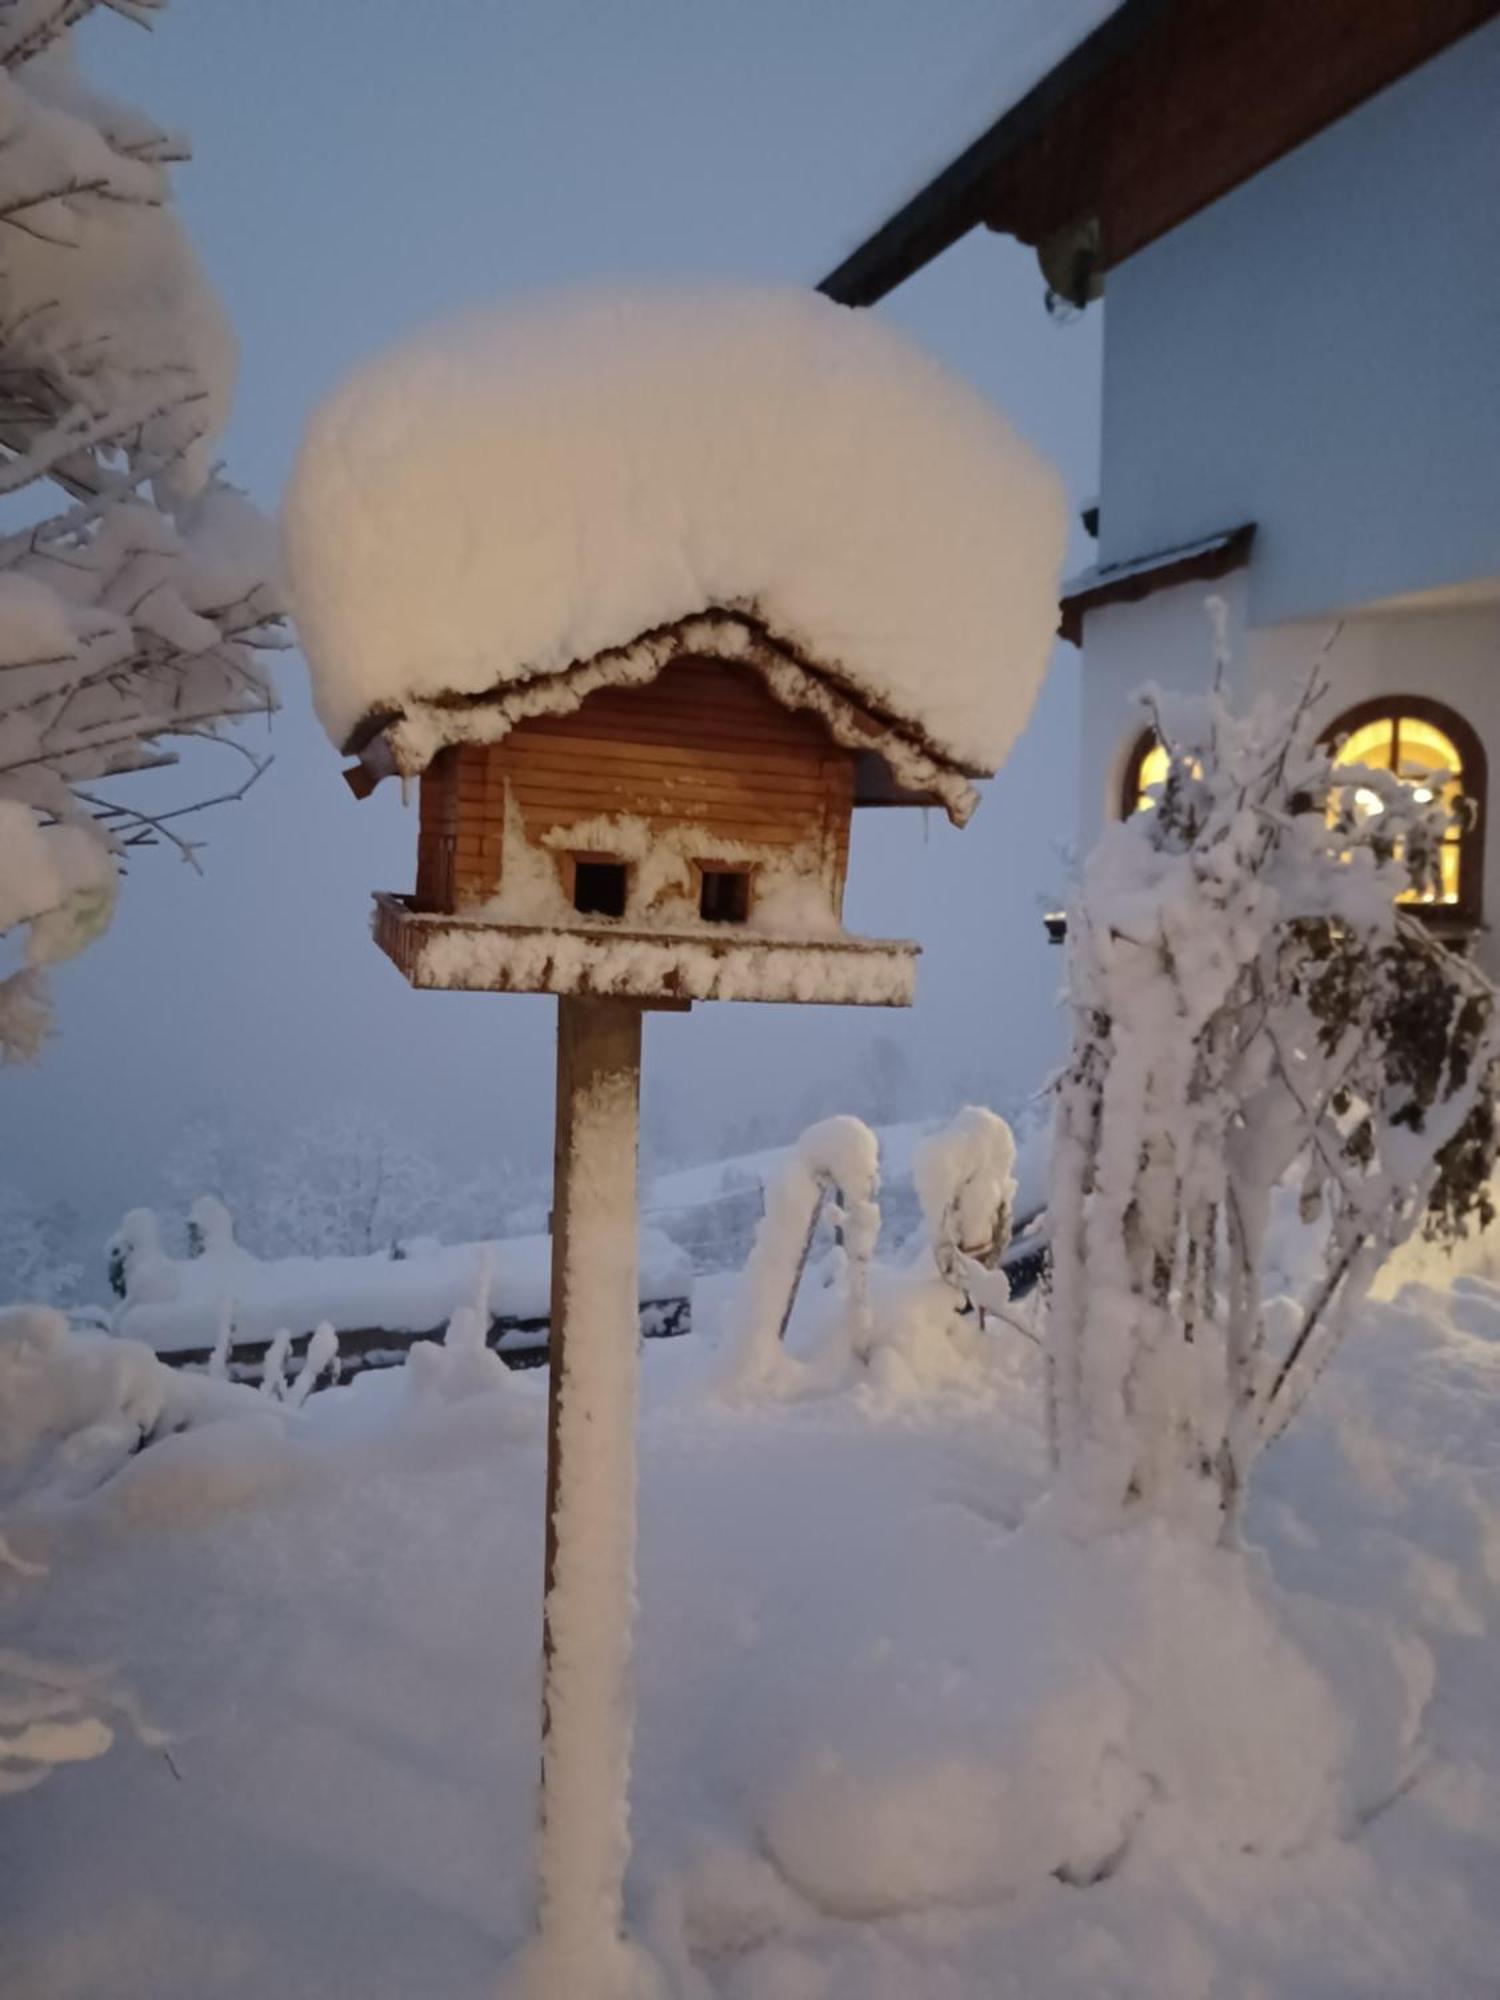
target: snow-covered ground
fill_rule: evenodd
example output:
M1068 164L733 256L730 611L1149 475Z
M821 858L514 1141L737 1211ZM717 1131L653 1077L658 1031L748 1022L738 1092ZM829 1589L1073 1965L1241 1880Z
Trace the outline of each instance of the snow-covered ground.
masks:
M786 1404L719 1394L729 1279L699 1282L693 1340L646 1348L631 1921L678 1993L699 2000L1078 2000L1494 1996L1500 1955L1500 1643L1500 1285L1424 1266L1421 1282L1370 1308L1297 1425L1264 1463L1249 1528L1264 1557L1248 1564L1129 1536L1075 1548L1037 1510L1043 1463L1030 1352L1014 1335L874 1371L865 1386ZM10 1514L0 1570L7 1729L72 1667L94 1672L64 1700L116 1732L113 1747L0 1804L0 1990L21 2000L201 2000L221 1995L485 1996L529 1926L537 1717L545 1383L481 1371L467 1396L418 1369L365 1378L278 1418L260 1412L154 1443L90 1496Z

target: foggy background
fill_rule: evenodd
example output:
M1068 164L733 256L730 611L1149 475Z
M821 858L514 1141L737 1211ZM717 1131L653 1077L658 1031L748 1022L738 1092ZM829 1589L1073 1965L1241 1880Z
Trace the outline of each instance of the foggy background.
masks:
M616 6L577 0L315 0L179 0L149 36L111 18L91 23L81 47L92 82L192 136L196 158L176 173L179 205L242 343L238 396L225 448L230 474L273 512L308 412L353 363L427 319L478 303L579 281L705 276L813 283L1005 101L1009 39L1035 11L1033 0L755 0L643 0ZM43 1202L66 1197L92 1242L132 1203L159 1197L162 1167L190 1128L211 1122L244 1147L276 1146L293 1127L362 1107L393 1123L455 1176L498 1162L536 1171L550 1155L552 1000L412 993L367 937L370 891L411 887L417 828L391 784L357 804L311 713L299 655L280 660L281 711L269 729L276 764L245 801L188 824L206 843L201 877L161 850L133 858L113 930L55 977L60 1030L36 1068L0 1075L1 1179ZM923 942L917 1005L909 1012L712 1005L648 1023L644 1120L650 1158L689 1160L788 1135L803 1116L837 1107L914 1116L976 1098L1013 1111L1060 1052L1059 958L1045 943L1040 914L1062 888L1073 827L1077 655L1061 647L1032 725L964 834L922 812L857 814L847 911L850 928ZM984 232L962 243L880 309L991 395L1063 472L1074 508L1094 492L1101 313L1062 326L1048 318L1032 254ZM223 755L179 782L213 789L240 776Z

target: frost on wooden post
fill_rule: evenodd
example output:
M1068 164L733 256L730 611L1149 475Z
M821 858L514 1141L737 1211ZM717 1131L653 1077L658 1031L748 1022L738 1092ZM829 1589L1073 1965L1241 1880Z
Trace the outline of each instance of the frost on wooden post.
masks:
M1198 1533L1232 1538L1255 1459L1293 1417L1342 1337L1383 1259L1414 1230L1447 1237L1490 1219L1487 1183L1498 1144L1493 1105L1500 1031L1492 985L1394 897L1433 883L1446 810L1384 771L1338 767L1319 744L1313 684L1292 714L1265 706L1237 719L1220 698L1147 699L1171 765L1153 808L1109 829L1089 859L1068 929L1073 1048L1056 1090L1050 1205L1053 1276L1048 1320L1051 1430L1061 1478L1086 1519L1110 1521L1136 1509L1168 1514ZM1273 1192L1289 1179L1300 1184L1304 1218L1324 1224L1323 1257L1290 1314L1268 1310L1260 1279Z
M559 1174L554 1219L557 1244L553 1330L553 1446L551 1462L542 1811L538 1858L539 1918L537 1942L516 1973L514 1991L577 1994L580 2000L603 2000L632 1991L638 1959L624 1944L623 1880L629 1852L628 1788L633 1722L630 1674L635 1609L636 1421L639 1364L636 1307L636 1165L640 1022L634 1011L598 1002L568 1002L559 1042Z
M233 337L170 204L169 166L183 146L133 109L94 93L75 71L70 30L98 1L4 10L0 25L0 250L4 297L0 349L7 394L0 424L0 491L13 501L0 562L0 930L25 929L24 964L0 982L0 1059L34 1057L50 1023L44 969L82 949L111 919L120 857L130 848L161 841L191 861L194 848L174 823L189 806L147 813L108 781L175 761L165 739L212 736L226 719L273 706L264 652L278 643L282 600L268 525L214 471L215 444L228 415L234 368ZM246 770L217 791L238 796L264 766L246 750Z
M871 1337L869 1274L880 1226L878 1140L869 1128L853 1117L834 1117L807 1128L765 1192L765 1208L732 1310L730 1390L791 1390L831 1383L844 1377L853 1361L866 1359ZM840 1239L842 1297L839 1312L811 1364L786 1354L785 1335L825 1201Z

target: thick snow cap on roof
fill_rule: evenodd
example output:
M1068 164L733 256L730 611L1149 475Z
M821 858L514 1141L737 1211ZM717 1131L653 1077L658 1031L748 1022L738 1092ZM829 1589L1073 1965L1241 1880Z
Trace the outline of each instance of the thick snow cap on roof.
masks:
M571 296L440 325L359 369L312 418L283 513L296 616L324 727L342 745L367 717L550 674L712 606L750 611L778 638L920 733L936 752L974 771L996 769L1027 720L1054 634L1066 512L1058 478L991 404L884 322L803 291L722 289Z

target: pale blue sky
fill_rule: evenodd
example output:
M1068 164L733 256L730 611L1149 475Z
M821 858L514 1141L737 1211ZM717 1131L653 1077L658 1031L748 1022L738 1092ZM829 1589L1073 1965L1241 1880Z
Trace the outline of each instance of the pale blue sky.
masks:
M226 451L233 474L274 509L307 411L356 359L421 321L460 306L582 280L700 273L814 283L971 110L988 66L1003 97L1008 21L1020 40L1037 11L1025 0L449 0L177 0L150 36L110 19L90 25L84 53L96 82L192 134L197 158L178 174L179 201L242 341L241 379ZM366 936L369 890L409 885L416 835L392 788L357 806L308 710L300 659L287 657L272 773L246 802L207 821L203 879L158 853L135 863L112 935L57 976L62 1031L37 1069L0 1078L10 1139L3 1174L48 1195L71 1187L100 1216L147 1191L176 1131L204 1112L270 1128L364 1097L457 1161L515 1143L540 1156L550 1113L551 1001L411 994ZM900 1034L938 1107L963 1075L989 1074L1006 1094L1031 1086L1057 1048L1057 957L1044 946L1038 903L1061 877L1053 846L1072 838L1074 657L1064 648L1036 723L963 836L918 814L862 814L855 833L849 916L854 927L923 941L919 1004L909 1016L803 1008L708 1007L650 1024L647 1092L674 1091L682 1129L786 1102L880 1031ZM883 309L996 398L1061 467L1076 502L1092 489L1096 456L1100 316L1054 325L1030 254L989 235L963 243Z

